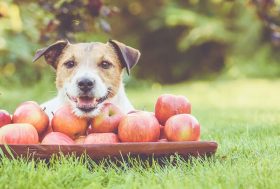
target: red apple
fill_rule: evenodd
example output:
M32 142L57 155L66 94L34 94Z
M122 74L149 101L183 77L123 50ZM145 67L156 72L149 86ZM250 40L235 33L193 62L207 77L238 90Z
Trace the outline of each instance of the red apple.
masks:
M174 115L179 114L190 114L191 112L191 105L188 99L184 96L178 95L179 96L168 94L164 94L160 96L159 96L156 103L155 108L155 115L158 120L160 124L165 125L165 123L167 120L169 118Z
M1 127L5 125L13 123L12 122L11 116L10 116L9 112L8 112L5 110L0 110L0 127Z
M189 114L177 114L179 115L175 115L168 119L164 127L164 129L166 136L169 141L194 141L199 140L200 134L200 125L196 118L193 116Z
M9 124L4 126L0 128L0 144L38 144L39 142L37 130L31 124L25 123L20 123L16 124Z
M114 133L91 133L93 134L89 134L85 139L84 144L107 144L118 143L119 141L118 136Z
M160 126L157 119L156 118L153 114L153 113L148 112L141 111L130 114L128 114L122 118L118 128L118 133L119 137L122 142L147 142L158 141L160 136Z
M27 101L18 106L15 111L12 118L12 122L15 123L28 123L34 126L39 134L43 133L47 128L49 124L49 119L47 115L37 103L33 101Z
M75 140L75 144L84 144L84 143L86 136L81 136L76 139Z
M91 131L90 129L89 133L101 133L116 132L120 121L124 114L118 107L113 104L109 103L106 103L101 110L100 114L93 118L91 122Z
M55 112L51 123L53 131L56 132L60 132L65 134L69 136L70 138L75 139L82 135L85 135L88 125L88 120L85 118L78 117L72 112L72 108L68 105L65 105L61 107Z
M58 132L51 132L45 136L42 141L41 144L52 145L72 145L76 143L68 136L62 133Z

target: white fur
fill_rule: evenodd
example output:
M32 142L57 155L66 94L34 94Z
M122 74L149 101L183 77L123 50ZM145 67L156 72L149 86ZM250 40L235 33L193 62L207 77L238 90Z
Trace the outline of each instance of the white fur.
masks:
M118 93L111 99L109 99L101 104L99 105L102 106L105 102L109 102L115 105L119 108L125 113L127 113L133 110L134 110L134 108L127 97L125 92L124 85L121 83ZM55 113L58 109L61 106L66 103L70 103L69 102L64 95L63 92L59 92L57 96L54 98L42 104L41 105L42 108L45 108L45 111L51 119L53 117L53 113ZM85 114L82 112L74 112L80 114ZM98 114L100 112L97 110L96 114Z
M95 81L95 86L97 90L93 90L92 93L94 94L91 94L97 98L100 98L106 95L107 91L107 89L105 85L102 81L98 74L95 70L90 69L87 64L82 65L84 66L79 67L79 68L76 73L69 82L65 82L64 87L65 92L66 92L71 96L79 96L79 89L77 86L77 82L80 78L87 77L87 78Z
M73 101L69 101L67 95L66 97L66 93L71 96L74 97L78 97L80 91L77 85L77 81L81 78L85 77L94 81L95 81L95 90L91 90L92 96L93 96L98 99L99 98L104 97L107 93L107 88L97 73L97 72L91 69L87 66L87 64L82 65L84 66L79 67L79 68L76 73L71 79L69 82L65 82L62 91L59 91L59 95L61 98L59 99L65 99L64 102L67 101L72 105L73 109L73 113L80 117L91 117L95 116L100 113L99 112L101 107L102 107L102 103L98 105L97 106L96 110L86 113L75 107L76 105Z

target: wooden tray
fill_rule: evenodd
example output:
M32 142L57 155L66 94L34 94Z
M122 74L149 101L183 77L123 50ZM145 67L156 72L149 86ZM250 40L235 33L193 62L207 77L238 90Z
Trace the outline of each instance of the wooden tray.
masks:
M108 157L112 159L123 159L124 156L137 156L144 159L151 157L159 158L163 157L167 157L171 155L178 154L184 158L188 158L190 156L202 156L204 157L213 155L216 151L218 144L213 141L193 141L191 142L157 142L135 143L102 144L75 145L33 145L0 145L1 150L6 156L15 158L22 157L32 157L42 159L49 159L53 154L62 155L69 155L74 154L78 157L85 153L92 159L97 161Z

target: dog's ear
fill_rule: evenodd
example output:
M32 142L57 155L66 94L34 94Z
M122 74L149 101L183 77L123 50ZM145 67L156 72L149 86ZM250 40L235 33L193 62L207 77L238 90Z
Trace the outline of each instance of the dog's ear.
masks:
M115 40L109 40L109 43L113 46L119 57L121 62L126 69L129 76L130 72L130 69L137 64L137 63L139 59L141 54L140 54L139 50L135 49Z
M56 64L55 64L57 59L62 52L65 47L69 44L69 41L60 40L62 41L58 41L51 45L47 47L37 50L35 56L33 58L33 62L34 62L40 58L40 57L44 55L46 62L52 66L56 69Z

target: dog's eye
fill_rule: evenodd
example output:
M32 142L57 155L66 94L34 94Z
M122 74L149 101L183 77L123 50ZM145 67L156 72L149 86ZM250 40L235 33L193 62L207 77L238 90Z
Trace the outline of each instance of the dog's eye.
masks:
M75 62L73 61L68 61L64 63L65 67L69 69L74 67L75 66Z
M108 69L113 65L111 63L106 61L102 61L99 65L99 66L104 69Z

